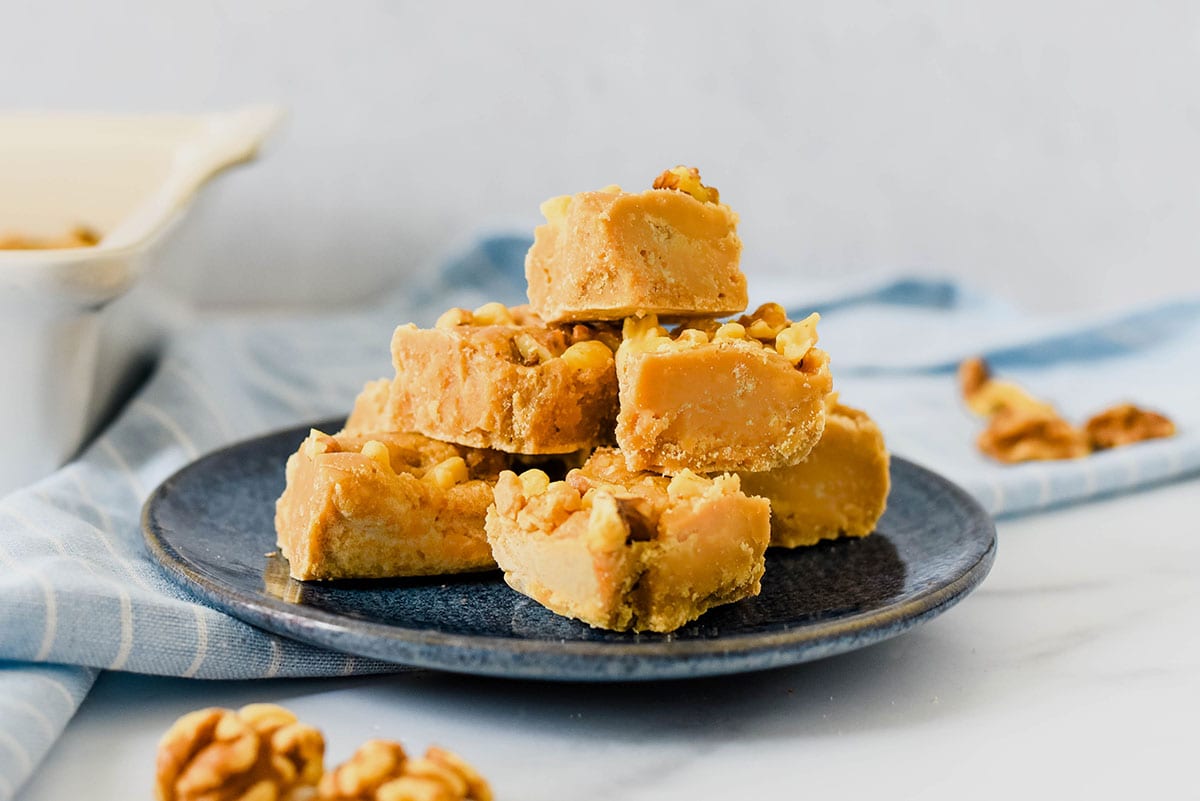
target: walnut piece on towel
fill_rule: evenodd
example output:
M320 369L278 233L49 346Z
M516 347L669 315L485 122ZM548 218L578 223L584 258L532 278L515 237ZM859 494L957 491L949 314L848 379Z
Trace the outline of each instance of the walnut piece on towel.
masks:
M1072 459L1088 455L1091 451L1123 446L1150 439L1172 436L1176 427L1166 416L1128 403L1117 405L1092 417L1080 428L1065 420L1052 405L1034 397L1017 384L994 378L986 361L979 356L962 361L958 370L958 383L963 400L971 411L987 420L988 424L977 440L977 446L984 453L1001 462L1012 463L1035 460Z
M1168 437L1175 433L1175 425L1170 419L1160 413L1142 408L1130 403L1125 403L1114 406L1091 417L1086 423L1084 427L1092 447L1096 449L1105 449L1131 444L1149 439Z
M1038 460L1072 459L1087 456L1091 450L1086 435L1082 431L1054 413L1023 410L1005 410L993 416L987 427L979 436L977 444L981 451L999 461L1010 463Z
M1035 413L1055 413L1053 406L1032 396L1017 384L994 378L985 360L979 356L965 360L960 364L958 373L960 389L964 400L971 411L982 417L988 418L1005 411L1021 411Z

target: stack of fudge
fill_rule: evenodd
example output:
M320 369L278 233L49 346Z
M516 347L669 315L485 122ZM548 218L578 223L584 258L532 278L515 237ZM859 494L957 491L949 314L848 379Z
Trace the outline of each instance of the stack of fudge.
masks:
M409 324L396 328L391 345L396 375L366 384L341 432L331 435L313 430L286 465L287 486L275 509L278 544L295 580L425 576L501 568L510 587L562 615L610 630L671 632L716 606L759 594L767 546L789 548L871 533L883 512L889 487L888 456L879 429L866 414L837 402L826 352L817 347L817 314L793 322L777 303L749 312L736 215L692 167L665 171L648 191L628 193L613 187L548 200L526 261L529 306L450 309L428 330Z

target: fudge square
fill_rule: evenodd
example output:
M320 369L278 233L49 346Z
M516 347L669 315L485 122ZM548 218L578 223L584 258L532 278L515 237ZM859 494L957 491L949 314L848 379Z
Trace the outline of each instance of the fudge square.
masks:
M413 324L397 327L391 344L396 375L386 404L391 430L415 431L446 442L523 454L564 454L610 442L618 403L613 352L620 338L615 329L605 325L546 325L525 307L509 308L494 302L473 311L453 309L442 315L434 329L419 329Z
M551 482L541 470L502 473L495 489L495 505L488 511L487 530L493 553L511 587L553 611L603 629L665 632L674 631L713 607L759 594L764 567L764 555L770 535L768 501L744 495L734 474L709 479L687 472L673 478L628 472L619 452L600 448L583 468L571 471L565 481Z
M791 547L811 545L823 539L834 539L842 536L861 537L871 533L885 510L890 485L888 452L880 429L865 412L840 404L835 393L831 393L825 428L821 439L804 460L795 465L758 473L740 473L744 492L767 498L771 505L771 546Z
M441 443L417 434L389 433L332 436L313 430L286 463L286 487L276 506L277 545L289 562L291 576L299 580L400 577L466 572L495 568L484 530L485 513L492 502L494 481L509 462L504 454Z
M793 324L777 304L768 304L736 322L720 324L713 321L691 322L669 334L653 316L625 320L624 338L616 356L620 407L614 435L630 469L674 474L686 469L701 473L738 470L761 471L794 464L804 458L821 437L825 423L825 398L833 390L826 352L815 347L817 314Z
M676 181L671 189L661 179L655 183L664 187L639 193L627 193L616 187L554 198L540 206L547 222L535 229L535 240L525 260L528 295L532 308L547 321L619 320L632 315L658 314L664 316L721 316L742 312L747 306L746 280L739 267L742 246L736 232L738 215L717 200L716 191L700 184L697 171L694 183Z

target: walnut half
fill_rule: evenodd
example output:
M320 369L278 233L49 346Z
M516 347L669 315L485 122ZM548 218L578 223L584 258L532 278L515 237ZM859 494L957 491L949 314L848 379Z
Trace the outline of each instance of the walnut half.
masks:
M1168 437L1174 435L1175 427L1172 421L1162 414L1141 408L1133 404L1126 403L1118 405L1099 413L1088 420L1085 425L1086 434L1093 447L1097 449L1105 449L1127 445L1150 439Z
M409 758L400 743L384 740L369 740L344 763L323 776L318 787L317 801L492 801L493 796L489 785L469 764L453 753L436 747L430 747L423 758Z
M312 791L323 773L324 739L319 730L299 722L287 709L269 704L253 704L236 711L213 707L190 713L177 720L160 740L156 768L156 798L160 801L296 801Z
M1053 406L1034 397L1017 384L994 378L986 361L978 356L964 361L959 365L958 378L963 399L972 412L982 417L988 418L1005 411L1054 415L1055 411Z
M978 436L977 445L982 452L1000 461L1010 463L1038 460L1072 459L1087 456L1091 450L1085 433L1053 412L1017 409L1005 409L994 415L986 429Z

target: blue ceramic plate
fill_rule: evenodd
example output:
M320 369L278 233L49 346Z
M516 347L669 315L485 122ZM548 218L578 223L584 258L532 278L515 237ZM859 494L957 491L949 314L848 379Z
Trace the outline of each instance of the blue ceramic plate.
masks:
M284 487L284 463L310 429L305 426L233 445L197 460L164 482L147 500L142 525L151 551L174 579L216 607L261 628L319 646L408 665L495 676L588 681L649 680L736 673L798 663L856 649L892 637L945 611L972 590L987 574L995 554L995 530L987 514L959 488L939 476L899 458L893 459L890 503L876 533L864 539L831 542L792 551L770 550L760 596L710 611L694 623L669 635L617 633L599 630L552 613L507 587L498 572L451 577L303 584L289 578L285 559L264 556L275 549L274 502ZM340 421L323 421L317 427L336 431Z

